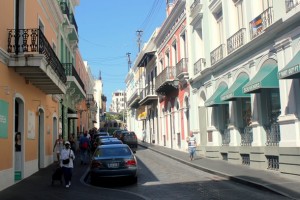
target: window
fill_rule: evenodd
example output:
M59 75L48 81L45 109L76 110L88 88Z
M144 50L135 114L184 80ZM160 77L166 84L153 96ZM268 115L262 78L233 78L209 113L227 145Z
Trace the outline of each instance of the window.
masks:
M242 11L243 0L233 0L235 4L237 16L238 22L238 29L244 28L243 21L243 9Z
M178 61L177 56L178 56L177 53L177 45L175 40L174 43L172 45L172 62L173 60L172 65L175 66L176 65Z
M214 13L214 15L217 25L217 34L219 35L216 35L220 38L218 38L219 40L219 44L223 44L223 19L222 6L218 11Z

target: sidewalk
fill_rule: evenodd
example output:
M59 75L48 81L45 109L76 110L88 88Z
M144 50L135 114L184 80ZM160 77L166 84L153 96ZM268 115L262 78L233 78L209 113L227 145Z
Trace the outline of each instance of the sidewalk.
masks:
M300 199L300 179L293 178L289 178L283 174L278 173L280 172L275 172L264 170L260 170L252 169L247 166L231 164L226 161L220 160L215 160L209 159L202 157L196 156L195 160L190 161L188 153L180 151L175 150L161 146L151 144L144 142L139 142L139 145L171 158L195 168L202 170L206 172L218 175L228 179L254 187L261 189L265 189L282 195L288 197L292 199Z

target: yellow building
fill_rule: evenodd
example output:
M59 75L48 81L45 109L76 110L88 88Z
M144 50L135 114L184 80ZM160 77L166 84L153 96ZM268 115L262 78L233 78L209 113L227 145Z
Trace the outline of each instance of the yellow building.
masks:
M86 97L84 86L85 81L81 81L87 72L80 73L80 77L77 72L81 70L76 63L77 56L76 52L78 40L78 30L73 11L74 6L79 5L79 0L67 0L63 1L47 0L13 0L2 0L0 4L0 108L0 190L9 187L17 181L29 176L52 163L55 158L53 154L53 145L59 133L63 133L66 140L71 131L76 132L77 122L77 117L72 117L76 112L76 104L81 103ZM18 132L21 136L21 142L16 142L15 137ZM74 66L68 73L68 63Z

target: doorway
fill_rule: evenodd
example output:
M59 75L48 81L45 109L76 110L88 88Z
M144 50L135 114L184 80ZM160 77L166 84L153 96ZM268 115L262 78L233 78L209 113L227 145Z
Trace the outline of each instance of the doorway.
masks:
M24 149L25 151L24 144L24 138L25 140L24 133L24 101L20 98L16 97L14 104L14 122L15 120L14 128L14 132L15 134L13 135L14 139L14 180L17 181L21 180L24 176Z
M45 159L45 149L44 142L45 138L44 131L45 130L44 127L44 110L40 108L39 107L38 114L38 134L39 138L38 147L38 168L40 169L44 167Z

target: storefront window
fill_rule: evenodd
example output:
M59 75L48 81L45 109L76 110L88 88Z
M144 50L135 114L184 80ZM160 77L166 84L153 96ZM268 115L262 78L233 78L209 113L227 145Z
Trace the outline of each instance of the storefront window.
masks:
M281 112L280 109L280 101L279 90L277 89L271 89L273 90L269 90L268 99L269 97L270 101L267 101L268 109L269 113L268 114L269 123L272 124L278 121L277 120L277 119Z

